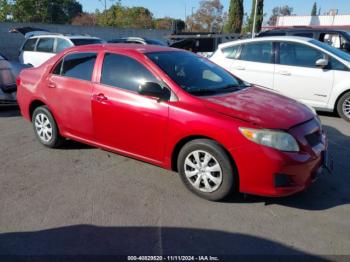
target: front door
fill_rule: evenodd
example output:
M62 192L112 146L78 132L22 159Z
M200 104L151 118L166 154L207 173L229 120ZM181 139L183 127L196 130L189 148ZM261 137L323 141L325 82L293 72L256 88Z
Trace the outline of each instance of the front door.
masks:
M284 95L291 97L311 106L323 108L327 105L332 90L334 75L334 71L328 68L316 68L316 60L328 58L325 54L313 47L302 44L291 42L281 42L279 45L279 60L275 67L274 89Z
M153 98L140 95L137 91L142 82L159 82L155 76L143 65L138 61L128 56L111 53L107 53L104 58L101 73L100 83L94 84L92 106L94 127L97 141L102 144L123 153L146 159L152 162L159 163L163 161L168 123L168 114L169 108L167 102L161 102Z

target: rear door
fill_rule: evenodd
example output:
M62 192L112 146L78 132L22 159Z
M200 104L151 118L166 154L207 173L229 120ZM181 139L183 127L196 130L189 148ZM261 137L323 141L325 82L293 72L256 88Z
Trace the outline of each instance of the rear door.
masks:
M242 79L250 83L262 86L270 89L273 88L274 67L275 68L274 62L273 41L262 41L260 42L255 42L242 44L241 50L238 58L233 60L230 67L230 71L237 76Z
M56 117L65 131L71 135L88 140L94 140L91 107L91 99L93 86L91 81L94 67L97 55L95 52L80 52L78 53L72 53L67 55L56 65L46 81L45 94L50 106L51 106Z
M51 37L40 37L37 43L36 49L36 53L29 59L33 62L31 64L35 67L39 66L55 55L54 50L54 48L55 38Z
M29 64L33 65L36 52L36 46L38 38L31 38L27 39L19 53L19 61L24 64Z
M328 59L328 56L319 50L313 47L304 44L291 42L280 42L278 45L278 54L277 63L275 68L274 87L275 90L285 95L301 101L314 107L324 107L327 105L333 85L334 75L334 71L328 68L317 68L315 64L318 59Z

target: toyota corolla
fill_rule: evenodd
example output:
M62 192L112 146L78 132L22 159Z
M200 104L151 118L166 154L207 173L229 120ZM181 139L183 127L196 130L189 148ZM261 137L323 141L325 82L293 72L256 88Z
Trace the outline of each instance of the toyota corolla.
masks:
M327 165L327 140L318 118L311 109L295 100L252 86L204 58L186 51L157 46L121 45L106 44L75 47L64 51L37 68L23 70L18 79L18 102L23 116L32 122L36 137L44 145L51 148L58 147L64 139L71 139L176 171L190 190L200 196L210 200L220 200L235 191L267 196L286 196L303 190L312 183Z

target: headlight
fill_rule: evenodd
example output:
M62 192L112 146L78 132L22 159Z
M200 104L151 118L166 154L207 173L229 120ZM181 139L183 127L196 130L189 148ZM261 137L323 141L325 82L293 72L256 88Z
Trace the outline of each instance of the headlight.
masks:
M299 152L299 147L297 142L293 136L287 133L282 131L278 131L259 129L246 128L240 127L239 129L242 134L249 140L259 144L277 149L282 151L295 152Z

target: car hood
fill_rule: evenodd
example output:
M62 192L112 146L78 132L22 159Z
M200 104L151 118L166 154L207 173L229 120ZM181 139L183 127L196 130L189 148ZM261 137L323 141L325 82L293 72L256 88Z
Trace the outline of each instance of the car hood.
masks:
M272 92L256 87L249 87L237 92L202 98L206 107L215 111L250 123L263 128L287 130L296 125L307 121L314 118L314 113L305 105L294 100Z

